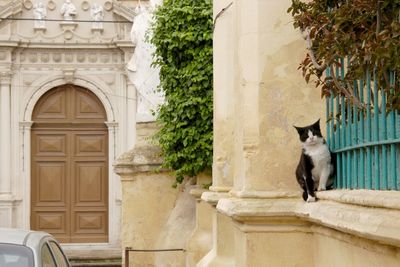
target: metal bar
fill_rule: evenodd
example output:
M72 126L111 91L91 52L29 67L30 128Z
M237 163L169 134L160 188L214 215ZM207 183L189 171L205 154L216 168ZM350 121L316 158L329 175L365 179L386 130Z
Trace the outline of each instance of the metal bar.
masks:
M376 68L375 68L373 73L374 77L374 115L373 140L378 142L379 138L379 102L378 95L379 97L377 79ZM375 146L374 147L374 189L380 189L380 164L379 151L379 147Z
M352 137L351 135L352 140L352 144L358 144L359 140L358 139L358 122L359 124L358 115L358 107L355 105L353 105L353 111L352 109L353 114L352 123ZM359 151L354 149L352 158L353 162L352 171L352 188L357 188L358 186L358 173L359 175L358 168L359 164L358 157ZM358 85L357 81L354 81L353 85L355 97L359 97L358 89Z
M177 249L179 248L173 249L138 249L126 248L126 251L139 252L163 252L180 251L184 252L187 250L183 249Z
M381 128L380 135L381 133L380 139L387 140L387 127L386 106L386 96L385 89L381 87L381 110L380 114L381 118ZM383 191L388 189L388 174L387 153L387 145L383 145L381 154L382 156L381 171L382 169L381 176L381 182L380 187Z
M355 149L360 149L364 147L371 147L383 145L397 144L400 143L400 137L399 139L385 140L377 141L373 141L360 144L358 145L350 146L340 149L332 151L336 153L341 153L354 150Z
M366 104L367 111L366 132L366 141L369 142L371 141L371 88L371 75L369 70L366 71L367 99L367 106ZM366 168L366 188L371 190L372 186L372 166L371 149L368 145L367 147L366 156L367 157Z
M344 96L341 96L341 127L341 145L342 147L346 147L347 143L346 144L345 133L346 130L345 125L345 117L346 119L345 112L345 100ZM345 174L346 166L345 155L343 152L341 157L342 161L342 172L341 174L342 186L344 189L347 183L346 180L346 172Z
M390 189L397 189L397 165L396 146L393 142L390 146L390 186L389 184ZM392 110L389 114L389 135L387 139L392 140L396 138L396 131L395 126L396 122L395 117L395 111ZM393 95L394 89L394 84L395 80L394 73L390 71L390 86L391 86L390 90Z
M365 150L363 148L359 149L360 156L359 167L359 179L358 184L359 188L364 188L365 186L365 168L364 155ZM358 143L363 143L365 142L364 137L365 126L364 125L365 118L364 114L364 110L360 110L359 123L359 136ZM359 83L360 102L364 103L364 80L360 80Z
M347 114L346 133L346 145L351 146L352 146L352 136L351 138L352 123L351 118L352 118L351 114L352 108L351 103L348 99L347 106ZM352 155L351 151L347 151L347 157L346 155L347 161L347 178L346 176L347 181L346 188L352 188L352 179L356 179L353 175L352 168Z

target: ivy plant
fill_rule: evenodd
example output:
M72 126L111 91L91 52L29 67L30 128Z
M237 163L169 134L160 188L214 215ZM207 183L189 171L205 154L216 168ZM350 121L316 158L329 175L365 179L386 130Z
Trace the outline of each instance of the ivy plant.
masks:
M327 96L332 93L342 95L348 100L362 109L366 108L353 90L353 80L363 79L367 70L375 73L375 81L381 90L385 90L388 96L388 109L400 110L400 79L391 79L391 75L397 76L400 72L400 0L316 0L308 1L292 0L292 4L288 11L294 17L294 27L302 31L307 42L308 52L300 65L304 78L308 83L311 77L316 83L316 87L322 88L322 96ZM345 75L339 75L338 70L345 65L346 69ZM329 75L324 75L326 69L330 71Z
M165 103L159 107L157 121L161 128L155 136L161 148L164 160L164 167L173 170L176 176L176 183L181 183L185 176L194 176L203 171L211 169L212 163L213 94L212 87L213 74L212 59L212 0L164 0L162 5L158 7L154 14L154 21L150 28L151 33L149 40L155 47L153 65L160 67L160 84L159 89L165 94Z

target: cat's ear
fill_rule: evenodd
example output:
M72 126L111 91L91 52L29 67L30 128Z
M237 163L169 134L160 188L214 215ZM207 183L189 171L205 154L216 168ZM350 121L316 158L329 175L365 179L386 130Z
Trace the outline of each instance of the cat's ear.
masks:
M304 131L304 128L295 126L293 126L297 131L300 136Z
M320 129L320 119L319 119L311 126L315 129L321 130Z

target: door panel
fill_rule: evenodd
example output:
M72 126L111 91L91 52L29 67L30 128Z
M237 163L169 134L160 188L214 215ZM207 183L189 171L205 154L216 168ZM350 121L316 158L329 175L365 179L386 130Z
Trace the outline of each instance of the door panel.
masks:
M32 133L31 151L32 155L31 166L31 229L47 231L52 234L61 242L67 243L88 242L108 242L108 132L104 123L106 115L99 99L87 90L76 86L67 85L51 90L40 99L34 111Z
M66 187L66 178L65 176L67 168L66 167L66 162L37 162L35 166L37 170L37 181L36 185L37 193L37 205L51 205L52 203L56 203L56 205L66 205L66 197L67 193L65 189Z

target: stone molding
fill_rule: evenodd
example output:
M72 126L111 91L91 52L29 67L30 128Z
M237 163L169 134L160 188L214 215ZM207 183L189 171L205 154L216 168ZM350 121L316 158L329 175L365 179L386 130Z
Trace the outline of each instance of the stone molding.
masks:
M298 192L290 191L264 191L246 190L242 190L238 191L234 190L231 190L230 193L233 196L240 198L253 198L264 199L285 198L297 198L301 196L302 195Z
M231 197L229 193L223 192L218 192L206 191L208 192L204 192L201 196L201 199L206 202L214 206L216 206L219 202L219 201L228 197Z
M164 169L160 169L163 161L161 157L161 151L159 147L146 145L136 147L122 154L116 161L114 165L114 172L121 176L125 181L126 179L130 180L134 179L134 175L140 173L168 171Z
M351 204L369 207L382 208L400 210L400 195L398 191L387 191L365 190L329 190L327 191L317 192L317 197L322 200L334 201L346 204Z
M0 17L4 18L8 17L12 15L15 15L21 12L22 12L22 1L9 1L9 3L3 6L1 6L0 13ZM16 2L18 3L15 3Z
M1 71L0 69L0 85L10 85L11 83L12 75L11 71Z
M88 52L83 50L75 50L67 51L55 50L51 51L47 50L25 50L18 53L14 63L19 64L48 64L52 65L57 64L79 65L86 64L108 64L106 65L115 64L125 64L124 56L121 52L117 50L113 51L92 51Z
M395 197L392 193L386 194L371 194L375 196L370 197L369 191L363 198L368 200L363 202L363 206L361 206L359 197L363 193L356 190L351 198L349 192L330 193L326 192L316 195L321 199L314 203L308 203L304 202L300 199L280 198L282 199L253 199L227 198L219 200L217 206L217 210L226 215L234 219L236 222L249 225L274 220L278 218L284 219L295 218L299 219L317 226L322 226L342 232L382 243L383 244L400 247L400 211L398 209L400 202L400 196ZM346 199L346 204L338 202L334 199L337 195L342 196L342 199ZM375 205L381 203L379 208ZM386 208L389 204L390 202L390 208Z

